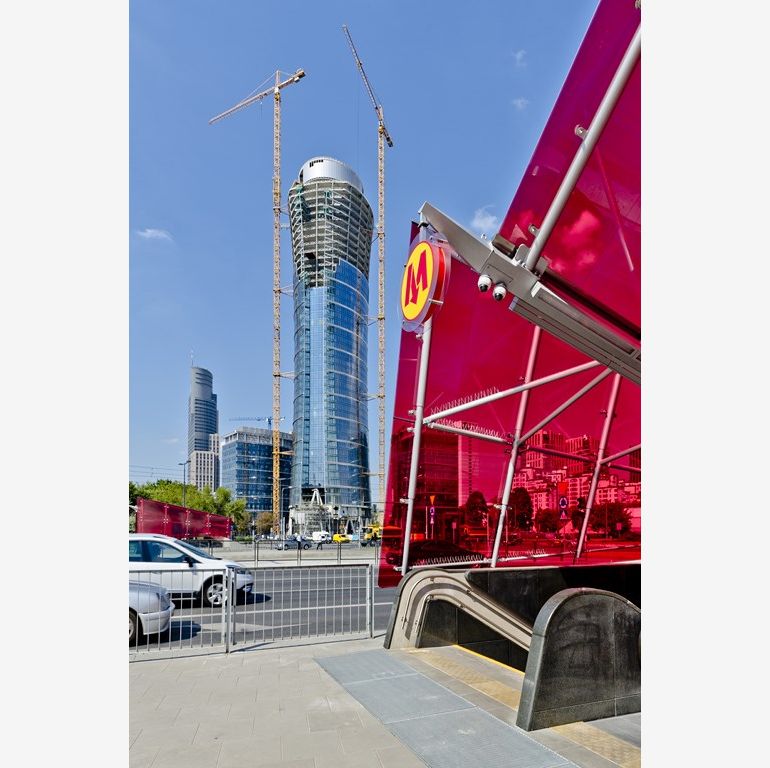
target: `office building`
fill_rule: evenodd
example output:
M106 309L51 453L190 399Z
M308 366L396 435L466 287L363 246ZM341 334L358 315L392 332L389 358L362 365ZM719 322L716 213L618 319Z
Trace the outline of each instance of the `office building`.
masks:
M295 379L293 424L294 444L291 504L299 526L307 531L323 525L324 516L332 511L348 531L356 530L363 520L371 516L367 394L367 352L369 313L369 267L374 218L358 175L344 163L328 157L316 157L304 163L288 194L294 271L295 346L294 367Z
M218 434L218 420L217 397L213 392L213 377L210 371L203 368L193 366L190 370L190 393L188 403L188 458L195 451L208 451L210 447L209 436Z
M246 508L255 519L261 512L273 512L273 499L272 430L242 426L220 438L221 484L232 492L233 498L246 500ZM281 431L280 440L279 474L281 505L284 521L288 514L291 468L292 435Z
M190 454L189 477L189 483L199 490L208 487L214 492L219 486L219 435L209 435L209 449L205 451L195 450Z
M564 435L552 430L540 429L526 441L525 466L543 472L550 472L561 468L565 463L564 457L551 455L546 451L564 451Z

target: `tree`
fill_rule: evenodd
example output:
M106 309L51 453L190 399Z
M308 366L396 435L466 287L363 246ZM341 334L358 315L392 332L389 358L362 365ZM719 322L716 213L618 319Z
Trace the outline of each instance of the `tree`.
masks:
M509 503L515 527L520 530L528 531L532 528L533 512L533 507L531 498L527 490L522 487L515 487L512 492Z
M550 533L554 533L558 531L560 527L560 510L556 509L544 509L537 510L536 516L537 528L539 532Z
M256 519L256 534L259 535L269 532L272 528L273 518L272 513L266 511L259 514Z
M629 532L630 528L630 511L626 509L622 503L614 502L610 502L596 505L592 510L590 520L590 526L593 531L601 530L606 532L612 537L619 537ZM618 531L618 523L621 527Z
M488 513L488 506L482 491L472 491L469 495L465 505L465 524L472 526L479 527L483 525Z

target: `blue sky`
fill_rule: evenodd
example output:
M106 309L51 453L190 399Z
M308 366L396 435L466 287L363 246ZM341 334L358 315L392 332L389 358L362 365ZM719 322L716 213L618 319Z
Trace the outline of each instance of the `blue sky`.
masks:
M578 0L470 4L406 3L291 4L292 20L273 3L70 0L6 4L0 29L4 106L2 153L3 224L0 235L4 272L0 325L3 329L4 510L11 572L22 574L27 594L51 595L51 570L34 563L59 563L74 541L86 556L67 558L68 575L94 595L100 642L84 643L80 632L59 633L52 654L51 627L72 627L72 602L47 599L45 611L22 611L26 634L6 633L14 661L3 682L17 706L7 715L10 755L23 750L28 764L50 764L69 746L82 766L101 766L123 740L129 701L125 665L112 650L123 644L125 569L125 464L173 467L185 456L188 350L213 370L223 417L269 413L271 111L266 104L209 127L207 120L248 93L276 69L306 68L308 77L284 92L284 189L309 155L328 152L356 166L375 205L375 122L340 28L347 22L386 115L396 146L387 152L388 303L392 309L411 219L426 198L468 223L479 208L502 217L595 6ZM643 428L645 528L645 759L652 765L672 765L671 722L697 729L713 721L714 676L702 674L712 660L693 623L682 622L682 601L670 599L685 572L698 586L687 593L691 615L708 615L715 602L732 605L735 614L756 615L754 590L736 590L721 568L699 568L704 552L725 552L725 515L745 516L750 540L763 532L762 479L767 473L767 389L763 267L768 173L764 5L645 0L643 14ZM727 726L702 739L681 740L679 764L719 765L754 760L764 746L757 730ZM738 698L763 657L762 633L749 633L720 683L721 699ZM764 563L735 539L745 583L764 584ZM393 312L388 327L388 386L392 391L398 326ZM41 740L38 712L42 696L56 712ZM700 498L681 478L718 476ZM671 692L671 680L693 694L685 708ZM145 229L166 230L173 241L137 236ZM80 737L84 720L92 726L88 740ZM98 660L100 675L83 676Z
M282 91L282 202L301 165L313 155L331 155L355 168L377 216L376 116L341 28L347 24L394 141L385 156L386 296L386 436L389 432L399 342L398 291L408 243L410 222L426 199L479 232L495 235L597 5L596 0L529 2L475 2L471 13L440 2L333 2L295 4L290 15L286 2L204 2L200 0L133 0L129 6L129 190L130 478L140 483L158 477L181 477L180 461L185 461L190 360L212 371L220 410L220 433L236 428L238 416L267 416L272 414L272 100L268 98L212 126L208 120L256 90L266 89L276 69L289 73L303 67L307 77ZM293 368L293 323L291 298L282 301L282 371ZM285 379L282 390L282 428L291 430L293 383ZM286 229L281 242L283 286L291 283L291 244ZM376 325L369 326L370 391L376 391ZM377 406L370 401L371 467L377 469ZM376 243L372 252L370 307L376 308Z

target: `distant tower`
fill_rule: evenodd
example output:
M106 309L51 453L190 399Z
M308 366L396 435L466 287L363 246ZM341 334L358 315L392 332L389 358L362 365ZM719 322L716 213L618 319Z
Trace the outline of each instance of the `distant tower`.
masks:
M189 478L188 482L199 490L209 487L213 492L220 486L219 434L209 435L209 450L205 451L194 450L190 455Z
M343 162L327 157L316 157L304 163L288 194L294 273L295 349L294 369L295 377L293 430L294 446L291 498L292 507L306 509L297 520L306 528L329 525L328 518L314 516L310 503L316 488L327 512L354 527L371 514L367 395L367 348L369 315L369 267L373 228L373 212L363 193L363 187L357 174Z
M213 392L213 377L210 371L199 367L190 367L190 393L188 403L188 459L196 451L209 451L211 444L209 439L211 435L218 435L218 420L217 397Z

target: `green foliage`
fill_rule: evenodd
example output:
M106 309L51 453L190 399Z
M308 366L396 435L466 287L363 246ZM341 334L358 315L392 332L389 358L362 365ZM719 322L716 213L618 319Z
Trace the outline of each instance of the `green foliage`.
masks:
M272 514L269 512L261 512L256 519L256 534L259 535L270 532L272 528L273 518Z
M539 509L536 515L537 530L541 532L550 533L554 533L558 531L561 526L560 517L560 510L556 509Z
M527 531L531 529L533 518L533 507L531 498L527 490L522 487L515 487L512 492L509 503L510 513L517 529Z
M628 533L630 529L630 512L626 509L622 503L612 502L613 503L598 504L593 507L589 521L590 528L594 531L607 531L611 537L618 537ZM620 531L617 530L617 524L620 524Z
M233 500L230 489L220 487L214 494L208 486L199 491L195 486L187 484L183 487L181 482L169 480L158 480L139 486L129 482L129 497L134 499L132 503L136 504L136 498L141 497L216 514L223 515L232 519L238 528L247 528L251 516L246 512L246 501L242 499Z
M571 521L574 529L578 531L582 530L582 526L585 515L585 510L578 507L571 510Z

